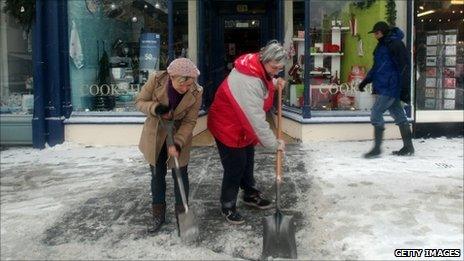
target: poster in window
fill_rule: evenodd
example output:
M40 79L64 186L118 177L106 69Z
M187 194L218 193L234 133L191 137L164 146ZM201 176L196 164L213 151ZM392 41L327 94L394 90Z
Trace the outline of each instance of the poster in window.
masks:
M445 51L445 55L456 55L456 46L454 45L452 46L446 46Z
M427 46L426 51L426 55L431 56L433 56L437 54L437 47L435 46Z
M446 78L451 78L456 77L456 68L451 67L447 67L445 68L444 68L443 72L443 76Z
M427 45L437 45L438 40L438 36L436 35L430 35L432 36L427 36Z
M456 78L444 78L443 85L444 88L455 88L456 86Z
M160 35L155 33L144 33L140 35L140 48L139 67L141 71L146 71L150 73L154 71L158 71L159 69L160 42Z
M445 38L445 44L456 44L457 36L458 35L446 35Z
M436 79L434 78L426 78L426 87L431 87L435 88L436 86Z
M429 66L436 66L436 62L437 58L435 57L427 57L426 60L426 65Z
M434 99L425 99L424 104L425 109L435 109L436 104L436 100Z
M444 92L444 98L447 99L454 99L456 98L455 93L456 95L456 89L445 89Z
M426 76L429 77L435 77L437 76L436 71L437 73L436 67L427 67L426 70Z
M445 57L445 65L448 66L455 66L456 64L456 57Z
M454 100L449 100L445 99L443 103L443 108L446 109L455 109L455 100L453 99Z
M436 94L436 89L434 88L425 88L425 97L428 98L434 98Z

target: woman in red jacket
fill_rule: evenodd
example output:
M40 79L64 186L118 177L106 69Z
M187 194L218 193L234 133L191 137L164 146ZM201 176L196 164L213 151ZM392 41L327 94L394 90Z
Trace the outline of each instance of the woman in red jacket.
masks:
M274 92L276 88L283 88L285 82L282 78L274 79L283 68L289 56L280 43L274 40L261 49L259 53L251 53L240 56L234 63L234 68L228 76L219 87L208 113L208 127L216 141L224 170L221 193L221 210L227 221L234 224L240 224L244 222L243 217L236 211L236 203L239 187L244 190L243 203L261 209L271 208L271 201L265 199L260 191L256 188L253 174L255 145L260 144L267 148L275 150L284 150L284 144L283 140L277 140L266 119L266 113L273 105Z

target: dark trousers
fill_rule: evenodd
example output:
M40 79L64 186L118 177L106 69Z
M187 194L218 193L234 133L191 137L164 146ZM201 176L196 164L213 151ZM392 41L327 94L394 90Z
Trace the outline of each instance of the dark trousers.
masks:
M155 166L150 165L152 175L151 182L152 204L166 204L165 198L166 186L166 182L165 177L167 173L167 164L166 162L168 157L167 152L166 144L164 144L162 148L158 157L157 162ZM189 183L187 170L187 166L180 168L182 180L185 190L187 200L188 202L189 187ZM172 176L174 181L174 185L175 201L177 205L182 205L182 199L179 190L177 179L173 168L172 171Z
M239 188L243 189L245 194L249 195L259 191L255 188L255 182L253 174L254 162L254 156L255 150L253 145L242 148L231 148L216 140L217 145L222 164L224 169L220 200L223 208L235 208Z

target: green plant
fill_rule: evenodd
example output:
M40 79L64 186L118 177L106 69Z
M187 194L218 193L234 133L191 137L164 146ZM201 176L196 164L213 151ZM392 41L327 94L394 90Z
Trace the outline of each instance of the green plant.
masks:
M388 23L392 26L396 25L396 20L397 16L396 5L394 0L388 0L386 4L386 19Z
M35 13L35 0L5 0L5 6L3 11L7 14L11 15L23 28L28 34L33 24Z

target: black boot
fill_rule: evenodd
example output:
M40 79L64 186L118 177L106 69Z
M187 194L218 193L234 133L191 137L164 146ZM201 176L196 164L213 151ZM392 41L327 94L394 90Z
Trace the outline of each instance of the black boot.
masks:
M412 142L412 133L410 127L408 123L400 125L399 126L399 127L401 135L403 142L403 146L400 150L391 152L393 155L406 156L413 155L415 150L414 149Z
M149 229L148 233L156 233L162 226L165 222L166 204L154 204L152 205L153 217L153 227Z
M374 126L374 147L368 153L364 154L364 158L369 159L378 157L381 153L381 149L380 149L383 138L384 128L381 126Z

